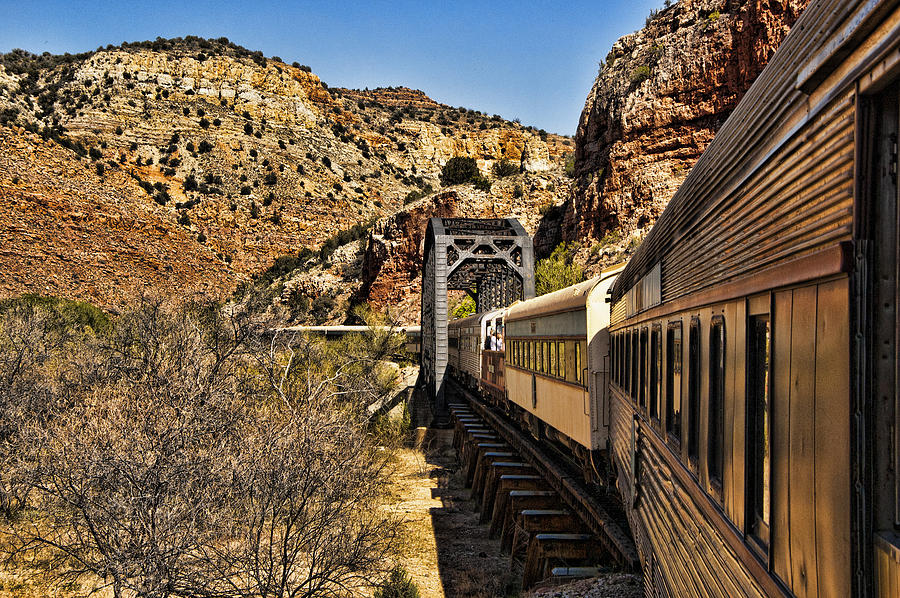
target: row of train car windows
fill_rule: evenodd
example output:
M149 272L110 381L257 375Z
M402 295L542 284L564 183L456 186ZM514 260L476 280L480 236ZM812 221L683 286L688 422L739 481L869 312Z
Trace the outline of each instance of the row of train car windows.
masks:
M700 456L701 326L699 318L693 317L690 323L688 338L687 404L683 406L682 391L683 359L683 334L681 321L668 322L663 341L661 324L613 335L611 345L612 379L631 399L656 428L663 432L674 453L681 455L682 438L687 442L686 450L690 468L696 473ZM769 543L770 474L769 431L770 403L770 370L771 332L769 315L750 316L748 321L746 362L747 370L747 532L762 552ZM724 457L725 415L725 319L715 315L710 322L709 343L706 464L711 489L721 501ZM682 430L682 408L687 410L687 430ZM660 422L660 408L665 411ZM666 358L663 364L663 344Z
M507 359L511 365L537 373L584 385L586 384L585 341L525 340L510 340L507 352ZM572 357L572 371L567 371L567 345Z

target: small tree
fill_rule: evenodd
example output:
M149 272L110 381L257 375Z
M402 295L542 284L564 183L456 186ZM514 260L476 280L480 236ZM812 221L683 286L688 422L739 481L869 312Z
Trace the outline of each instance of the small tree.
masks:
M550 257L538 261L535 271L535 289L538 296L546 294L575 284L584 280L583 270L578 264L574 263L574 256L578 245L562 243L555 248Z
M511 162L505 159L495 162L492 168L493 175L497 178L502 178L514 175L519 173L519 168Z
M404 568L398 564L390 573L387 579L375 593L373 598L420 598L420 593L418 588Z
M476 160L470 157L457 156L448 160L442 169L441 176L441 182L445 185L452 185L468 183L474 179L479 173Z

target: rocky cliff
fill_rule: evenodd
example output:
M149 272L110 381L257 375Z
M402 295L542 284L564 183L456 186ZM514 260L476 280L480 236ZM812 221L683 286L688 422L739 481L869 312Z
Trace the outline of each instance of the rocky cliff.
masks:
M45 225L65 218L71 196L69 177L82 183L79 196L89 206L101 189L128 199L129 208L151 214L187 244L184 253L209 259L219 281L208 288L223 290L268 268L279 255L296 255L303 248L314 249L357 224L387 218L411 204L440 190L440 167L453 156L473 157L494 184L476 213L512 195L514 185L491 176L493 164L504 160L515 167L523 195L536 181L560 178L566 154L573 151L572 140L469 109L438 104L419 91L405 88L350 90L330 88L305 66L264 57L226 41L190 38L110 46L79 56L36 56L18 50L0 57L0 123L17 175L0 177L0 216L9 255L27 254L30 242L5 224L22 220L31 197L22 184L34 180L47 198ZM2 292L43 291L42 279L67 279L56 261L35 259L29 269L17 270L17 263L10 262ZM106 273L123 288L150 284L145 276L113 258ZM88 251L94 238L101 244L109 232L102 221L87 217L80 225L81 244ZM111 306L124 298L102 285L90 299ZM31 145L42 149L20 160ZM179 268L161 256L163 268Z
M555 222L544 222L544 230L556 233L564 240L582 242L582 256L591 259L587 249L594 245L593 255L620 254L621 244L630 242L654 222L704 149L779 45L809 0L682 0L649 16L646 28L618 40L600 66L599 74L588 96L577 128L575 161L576 181L573 196L558 214ZM600 245L615 246L610 251Z

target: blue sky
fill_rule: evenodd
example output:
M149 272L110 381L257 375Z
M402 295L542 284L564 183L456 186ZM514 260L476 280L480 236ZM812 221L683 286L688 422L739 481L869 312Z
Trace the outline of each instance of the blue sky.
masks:
M427 2L301 2L210 0L72 1L0 1L0 53L19 47L34 52L77 53L120 42L192 35L214 38L223 36L250 49L309 65L328 85L356 88L403 85L420 89L439 102L483 111L561 134L573 134L599 64L617 38L640 28L652 8L660 8L663 0L608 0L557 2Z

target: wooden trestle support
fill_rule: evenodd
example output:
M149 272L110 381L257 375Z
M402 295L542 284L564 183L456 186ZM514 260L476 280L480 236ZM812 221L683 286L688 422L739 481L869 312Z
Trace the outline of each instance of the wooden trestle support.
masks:
M473 396L466 403L458 399L448 405L454 430L453 441L465 479L480 512L480 523L489 525L489 537L501 539L501 551L510 554L511 566L520 562L523 567L523 591L551 576L558 578L590 576L612 568L630 570L639 570L637 554L629 536L608 520L602 520L602 509L589 500L583 505L584 491L572 492L572 479L547 469L554 469L545 456L523 445L524 440L511 428L504 429ZM585 515L599 512L600 521L587 521Z

